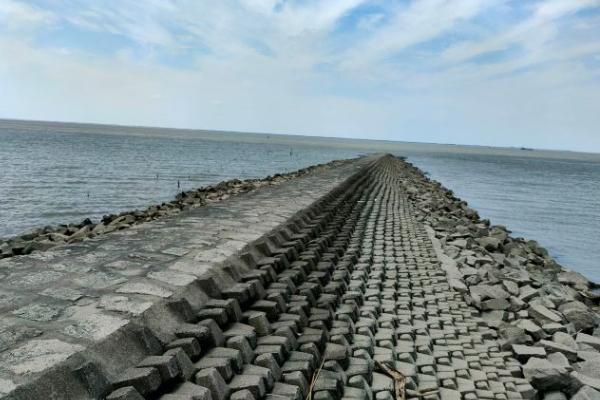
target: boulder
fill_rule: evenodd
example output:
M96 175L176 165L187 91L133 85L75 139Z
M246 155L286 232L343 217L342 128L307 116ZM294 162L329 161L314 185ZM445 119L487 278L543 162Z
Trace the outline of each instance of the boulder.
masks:
M504 241L496 237L488 236L489 237L483 237L475 240L481 245L481 246L487 250L487 251L494 252L498 251L503 242Z
M555 332L552 337L552 340L555 342L565 346L574 350L577 350L577 344L574 338L570 335L564 332Z
M542 347L529 346L518 344L513 344L512 346L513 352L515 356L519 361L524 362L531 358L542 357L546 357L546 350Z
M535 345L545 348L546 352L551 354L554 353L562 353L568 360L573 361L577 361L577 350L575 349L553 341L545 340L541 340Z
M517 283L513 281L504 279L502 282L502 284L505 290L512 295L517 296L521 293L520 292L519 287Z
M581 274L577 272L573 271L563 271L557 274L557 278L558 282L567 285L572 286L580 290L588 289L590 287L590 283L588 279Z
M591 330L598 325L598 316L589 310L587 306L580 302L570 302L564 304L559 307L559 311L561 311L568 322L573 324L575 331L584 331Z
M569 371L562 365L556 365L545 359L535 357L531 357L523 367L523 375L531 384L535 388L542 391L559 390L568 387L570 380Z
M522 300L526 302L534 298L539 296L539 292L535 289L529 285L527 285L520 288L519 297Z
M522 319L517 322L517 326L524 330L528 334L537 340L542 339L545 335L544 330L538 325L530 319Z
M534 320L540 324L543 324L548 322L552 322L559 323L562 321L562 317L557 314L549 309L545 306L540 303L534 303L530 305L529 314Z
M470 289L471 296L478 296L482 301L488 299L508 299L511 295L503 289L502 285L489 285L484 283L473 286L471 286Z
M575 400L595 400L600 399L600 391L598 391L594 389L589 386L584 386L570 399Z
M586 346L592 348L596 350L600 350L600 338L583 333L579 332L576 337L575 340L579 348L586 347Z

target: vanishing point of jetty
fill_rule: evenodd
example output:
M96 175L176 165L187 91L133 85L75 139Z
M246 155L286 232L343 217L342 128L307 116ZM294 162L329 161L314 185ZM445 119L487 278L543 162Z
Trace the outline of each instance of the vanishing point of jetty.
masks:
M355 400L600 399L600 330L593 285L580 274L562 269L536 242L511 237L506 228L491 225L447 190L401 159L386 155L339 162L286 181L178 212L94 235L91 227L75 242L33 249L30 254L16 254L26 246L11 244L11 256L0 261L0 397L4 399L215 400Z

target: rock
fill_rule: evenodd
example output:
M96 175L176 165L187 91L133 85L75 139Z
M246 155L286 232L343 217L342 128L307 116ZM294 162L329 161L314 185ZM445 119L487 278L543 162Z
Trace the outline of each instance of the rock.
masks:
M552 322L559 323L562 321L562 318L554 312L549 309L543 305L539 303L535 303L530 305L529 311L529 315L540 324L548 322Z
M556 332L567 332L567 329L565 325L558 323L547 323L542 325L542 329L549 334L553 334Z
M464 282L459 279L455 278L450 278L448 281L449 286L454 290L463 293L467 293L468 289Z
M557 277L558 282L567 285L572 286L580 290L588 289L590 286L590 281L581 274L574 271L563 271L558 274Z
M503 298L493 298L495 299L490 299L486 300L481 303L481 309L484 310L505 310L511 307L511 304L507 299Z
M566 400L568 399L566 395L563 393L559 391L553 391L544 394L543 400Z
M493 237L497 238L503 242L507 240L509 231L508 231L506 227L501 225L496 225L492 227L491 227L489 231L489 235Z
M577 361L577 351L574 349L556 342L547 340L540 340L535 346L540 346L544 348L547 353L554 353L558 352L561 353L571 361Z
M586 345L591 347L599 351L600 351L600 338L596 337L583 333L578 333L575 339L575 340L579 347L581 346L579 345Z
M578 372L582 373L582 374L595 379L600 379L600 353L598 353L598 358L594 360L587 361L581 362L577 364L577 368Z
M478 284L480 285L470 286L470 292L471 296L478 296L482 301L488 299L507 299L510 297L509 293L504 290L501 285L496 285Z
M41 241L34 241L28 242L23 250L23 254L30 254L35 251L45 251L57 245L57 243L52 242L48 240L45 240Z
M538 340L544 337L545 334L542 328L531 320L529 319L522 319L518 321L517 326L524 330L528 334L534 338Z
M514 325L506 323L504 323L498 326L498 336L502 339L512 344L521 344L531 342L531 338L526 334L524 329Z
M91 233L92 229L91 225L86 225L74 233L69 237L69 241L73 241L82 240L88 236Z
M557 332L553 334L552 339L555 342L565 346L574 350L577 350L577 345L575 339L570 335L566 333L562 332Z
M529 285L528 285L521 287L519 293L519 298L524 301L526 302L534 298L539 296L539 292L535 289Z
M584 386L570 399L575 400L595 400L600 399L600 391L598 391L588 386Z
M518 360L523 362L533 357L546 357L546 352L543 347L539 347L529 346L517 344L512 345L513 352Z
M123 387L114 391L107 396L105 400L144 400L144 399L135 388L131 386L126 386L128 387Z
M509 280L504 280L503 279L502 284L506 291L512 295L519 296L520 292L518 284L513 281Z
M531 357L523 367L523 372L524 376L531 384L536 389L545 391L552 390L561 390L569 385L569 371L563 366L553 364L547 360L535 357Z
M115 218L108 225L108 226L112 226L124 224L125 225L129 225L135 222L136 219L135 216L128 214Z
M580 296L576 290L568 286L566 286L555 281L544 284L540 290L543 293L556 304L560 306L566 303L572 302L579 298Z
M600 390L600 379L588 376L576 371L572 371L570 375L570 387L571 391L579 390L582 386L588 386L595 390Z
M547 359L548 361L554 365L557 365L565 367L570 373L573 369L571 365L565 355L559 352L555 352L555 353L548 354Z
M487 236L489 237L484 237L477 239L476 240L480 245L488 251L493 252L494 252L498 251L503 241L496 237Z
M584 331L592 329L598 325L598 318L596 314L592 312L584 305L585 308L582 308L576 304L584 304L579 302L572 302L570 303L566 303L560 306L559 309L563 314L565 318L568 322L572 323L576 331Z

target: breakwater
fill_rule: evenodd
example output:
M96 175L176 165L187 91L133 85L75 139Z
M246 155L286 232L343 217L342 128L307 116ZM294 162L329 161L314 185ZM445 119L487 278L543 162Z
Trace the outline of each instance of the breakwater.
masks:
M589 282L577 274L562 270L538 244L510 237L507 230L480 220L476 212L408 163L390 156L357 159L273 186L55 249L1 260L0 392L10 399L58 398L257 400L264 398L299 400L309 395L315 399L527 399L596 398L600 386L596 299Z
M174 200L150 206L143 210L125 211L118 214L107 214L99 221L95 222L88 218L78 223L68 223L55 226L45 226L17 236L0 241L0 259L20 255L26 255L38 251L45 251L54 247L70 243L78 242L101 235L128 228L132 226L167 216L175 215L183 211L219 201L266 186L277 185L288 180L340 165L349 160L335 160L328 163L311 166L287 173L277 174L260 179L248 179L242 180L236 179L220 182L213 186L201 187L194 190L181 191Z

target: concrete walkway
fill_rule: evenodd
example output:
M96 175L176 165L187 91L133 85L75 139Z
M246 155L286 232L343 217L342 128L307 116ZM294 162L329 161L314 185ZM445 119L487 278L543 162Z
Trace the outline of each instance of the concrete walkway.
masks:
M414 209L401 188L397 158L364 159L346 166L196 210L185 215L159 221L59 250L0 261L0 313L0 390L10 399L82 399L86 398L131 399L193 399L216 400L302 399L309 395L316 400L360 399L364 400L421 399L530 399L536 392L521 376L521 364L508 352L500 351L495 329L489 329L477 310L465 303L461 294L451 289L424 226L416 220Z

